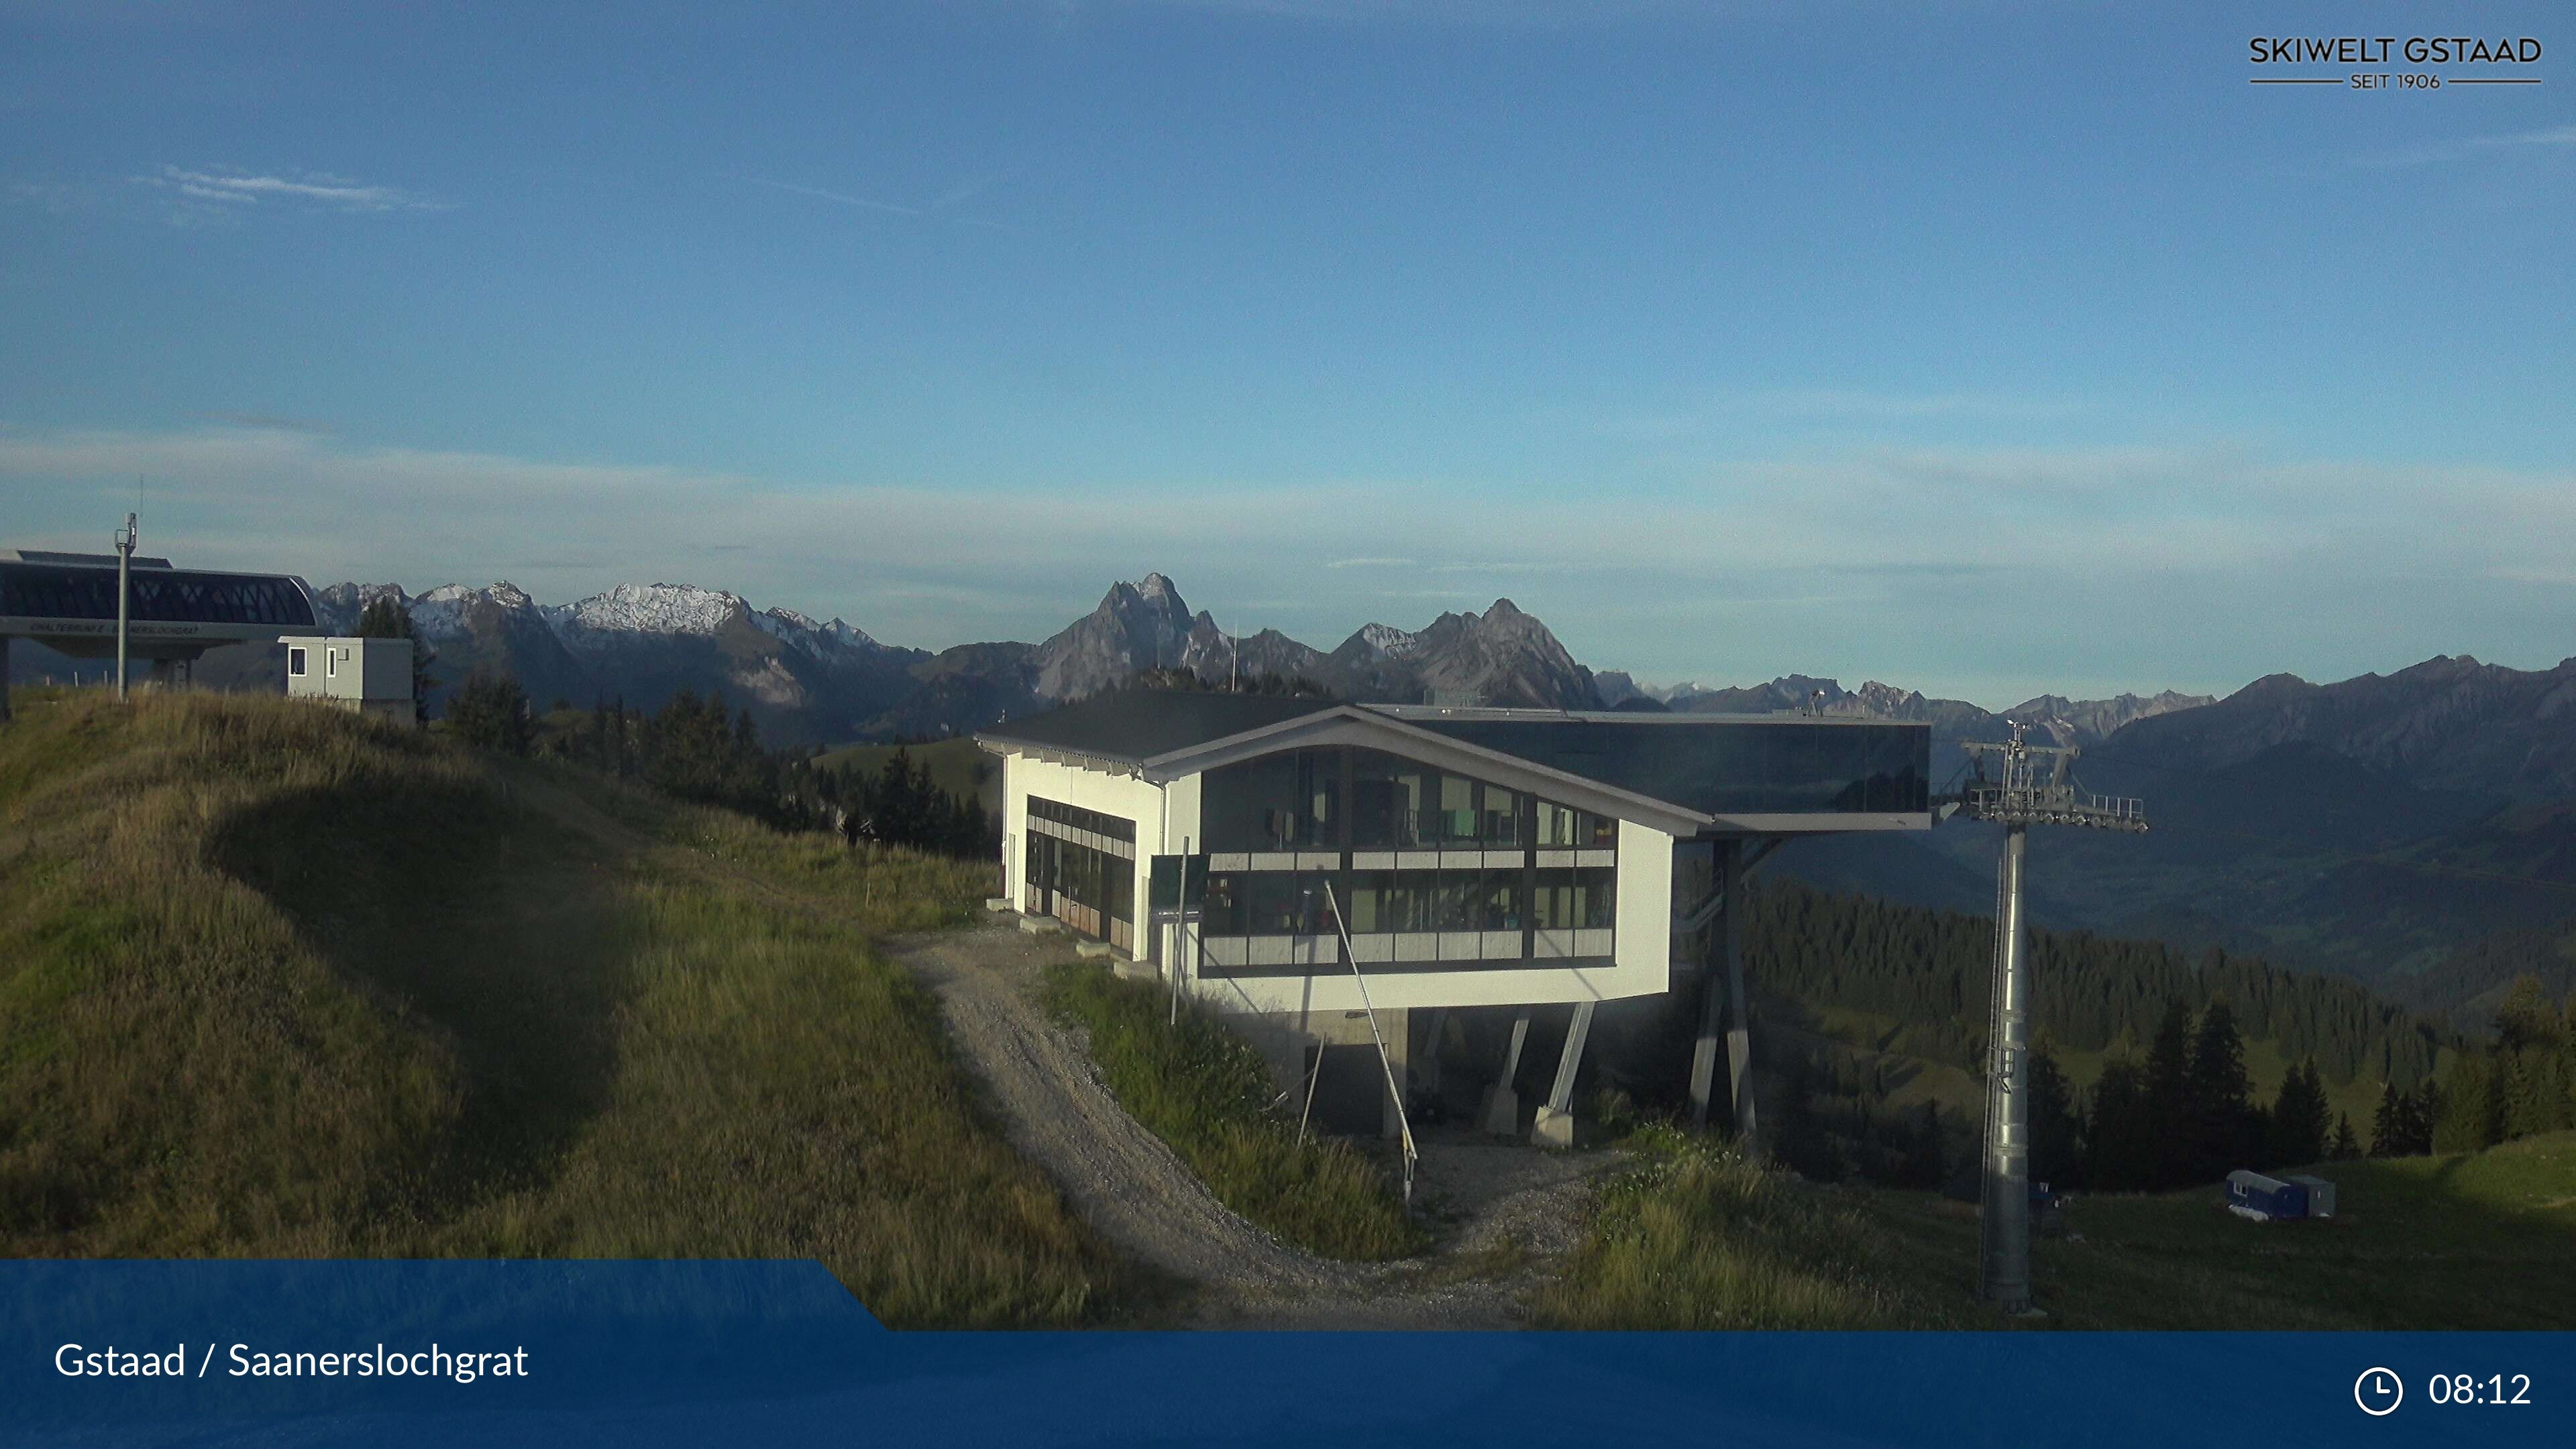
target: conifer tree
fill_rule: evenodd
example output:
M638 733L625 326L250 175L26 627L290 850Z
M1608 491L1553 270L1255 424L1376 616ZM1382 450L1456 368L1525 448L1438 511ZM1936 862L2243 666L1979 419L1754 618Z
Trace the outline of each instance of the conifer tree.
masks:
M2209 1180L2223 1175L2234 1164L2260 1151L2259 1120L2250 1102L2250 1083L2243 1061L2242 1040L2230 1004L2223 998L2210 1002L2194 1035L2187 1076L2189 1158L2185 1180Z
M2109 1060L2093 1090L2087 1130L2084 1135L2081 1181L2098 1190L2130 1189L2148 1186L2157 1180L2159 1140L2171 1136L2170 1126L2160 1124L2143 1074L2136 1063L2124 1056Z
M2408 1148L2405 1118L2405 1108L2393 1083L2384 1081L2382 1094L2374 1114L2371 1143L2369 1153L2373 1157L2390 1157L2404 1154Z
M2145 1070L2145 1091L2148 1113L2159 1129L2149 1140L2152 1146L2145 1180L2159 1184L2179 1182L2195 1172L2195 1111L2190 1077L2192 1015L2179 999L2169 1000L2152 1040Z
M2070 1088L2047 1043L2035 1045L2026 1064L2030 1142L2029 1174L2033 1179L2058 1184L2069 1182L2078 1165L2079 1127Z
M2349 1113L2338 1113L2336 1126L2326 1156L2335 1161L2349 1161L2359 1158L2363 1153L2351 1123Z
M2406 1119L2408 1133L2406 1155L2430 1155L2434 1150L2435 1127L2440 1118L2444 1106L2441 1089L2429 1075L2419 1084Z
M2323 1159L2330 1135L2329 1108L2323 1084L2312 1058L2286 1073L2268 1121L2267 1165L2295 1165Z
M2434 1151L2447 1154L2479 1151L2500 1142L2503 1129L2503 1100L2501 1074L2487 1055L2473 1050L2460 1053L2441 1091L2441 1113L2434 1123L2432 1144Z

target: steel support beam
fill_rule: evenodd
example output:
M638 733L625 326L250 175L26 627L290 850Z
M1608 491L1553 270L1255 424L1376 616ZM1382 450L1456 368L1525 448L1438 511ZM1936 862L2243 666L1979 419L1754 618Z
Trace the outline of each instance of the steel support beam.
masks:
M2024 941L2023 876L2027 826L2016 823L2007 826L1998 882L1993 993L1990 1017L1981 1209L1981 1294L2008 1312L2027 1312L2031 1302L2028 1105L2026 1082L2030 981Z
M1537 1115L1533 1126L1532 1141L1540 1145L1571 1147L1573 1143L1572 1095L1589 1029L1594 1015L1596 1003L1586 1000L1575 1007L1547 1103Z
M1519 1010L1512 1026L1504 1065L1500 1076L1486 1094L1478 1125L1480 1131L1497 1136L1511 1136L1517 1133L1517 1094L1514 1086L1531 1021L1531 1011L1525 1007Z
M1709 934L1701 950L1702 960L1700 1013L1688 1084L1690 1122L1694 1131L1707 1129L1726 1002L1720 919L1729 913L1724 881L1723 857L1729 846L1716 846L1719 856L1719 887L1714 895L1707 925Z
M1756 1110L1748 1007L1743 975L1744 859L1742 843L1731 841L1719 845L1719 872L1727 907L1717 923L1715 941L1725 974L1729 1020L1727 1038L1730 1090L1740 1148L1749 1156L1759 1158L1763 1153Z

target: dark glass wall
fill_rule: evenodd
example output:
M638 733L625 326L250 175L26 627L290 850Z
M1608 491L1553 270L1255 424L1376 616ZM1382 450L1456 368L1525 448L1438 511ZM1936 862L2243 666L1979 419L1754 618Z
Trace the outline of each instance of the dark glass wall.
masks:
M1336 857L1335 867L1321 870L1308 858L1293 869L1210 868L1204 856L1190 893L1202 907L1200 934L1211 946L1210 975L1307 969L1259 959L1289 937L1324 943L1328 963L1340 960L1335 904L1355 938L1414 937L1401 957L1362 957L1366 966L1466 968L1526 966L1533 956L1561 962L1579 947L1594 956L1609 954L1599 938L1544 937L1539 933L1611 931L1615 913L1616 869L1591 853L1578 868L1571 853L1616 850L1617 821L1382 751L1335 747L1288 752L1209 772L1202 778L1202 829L1211 855L1241 857L1293 851ZM1422 850L1477 851L1477 864L1358 869L1355 858Z
M315 615L302 590L285 578L232 577L172 570L132 570L128 617L138 622L243 624L308 629L315 626ZM0 563L0 615L113 622L117 615L117 573L112 569Z
M1814 813L1919 813L1928 809L1930 732L1926 726L1797 720L1690 723L1554 720L1427 719L1418 722L1445 735L1664 801L1713 814Z
M1513 849L1529 846L1608 848L1615 842L1616 820L1545 802L1504 787L1383 752L1365 749L1325 748L1291 751L1207 772L1202 778L1202 825L1208 850L1221 853L1299 850Z

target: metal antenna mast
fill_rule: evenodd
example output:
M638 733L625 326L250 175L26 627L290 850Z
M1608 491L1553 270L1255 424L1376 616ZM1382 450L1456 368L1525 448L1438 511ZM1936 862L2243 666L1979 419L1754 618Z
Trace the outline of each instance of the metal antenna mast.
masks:
M2027 1064L2030 984L2024 937L2023 882L2027 827L2036 823L2142 832L2149 828L2140 800L2086 794L2071 780L2070 768L2079 751L2071 746L2032 746L2023 741L2024 724L2012 720L2009 742L1964 742L1976 770L1956 802L1962 815L2003 824L2006 832L1999 871L1993 987L1990 1013L1982 1167L1980 1293L2010 1313L2031 1313L2029 1140ZM1988 759L1999 764L2000 778L1987 778Z
M119 559L119 578L116 653L116 698L121 704L128 699L128 651L131 560L138 542L137 514L129 513L125 526L113 536Z

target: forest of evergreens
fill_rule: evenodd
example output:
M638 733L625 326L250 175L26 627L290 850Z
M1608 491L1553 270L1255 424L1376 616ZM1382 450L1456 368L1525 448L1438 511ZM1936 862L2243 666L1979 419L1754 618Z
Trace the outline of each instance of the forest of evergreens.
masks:
M2435 1025L2343 978L2287 972L2254 958L2211 950L2194 958L2154 942L2106 940L2086 933L2032 932L2035 1011L2030 1069L2034 1178L2101 1189L2153 1189L2214 1180L2232 1168L2292 1165L2360 1154L2406 1155L2561 1126L2570 1108L2566 1023L2544 997L2525 1007L2520 1047L2456 1051L2451 1084L2437 1090L2432 1075L2447 1038ZM1992 920L1828 893L1777 881L1752 893L1744 932L1748 967L1765 993L1813 1009L1863 1013L1893 1023L1880 1048L1981 1074L1992 971ZM1930 1186L1959 1169L1939 1127L1940 1105L1890 1106L1885 1056L1870 1064L1794 1049L1779 1061L1788 1088L1777 1114L1780 1156L1808 1174ZM2328 1104L2328 1084L2381 1082L2383 1101L2369 1138ZM2244 1060L2247 1040L2269 1041L2292 1066L2270 1101L2257 1100ZM2066 1051L2109 1056L2090 1091L2078 1091L2059 1060ZM1973 1128L1982 1103L1964 1100L1953 1111ZM2470 1120L2461 1095L2494 1109Z
M2328 1081L2386 1080L2408 1089L2433 1072L2442 1035L2433 1025L2346 978L2286 971L2256 958L2209 950L2194 958L2157 942L2102 939L2089 933L2033 930L2030 937L2034 1003L2033 1036L2084 1053L2147 1044L2174 1003L2195 1014L2224 998L2244 1036L2276 1042L2287 1060L2315 1059ZM1992 973L1991 919L1826 893L1792 882L1773 882L1754 893L1744 932L1749 966L1772 992L1804 1003L1873 1013L1903 1024L1890 1049L1975 1071L1982 1052Z

